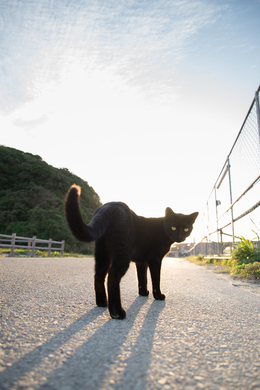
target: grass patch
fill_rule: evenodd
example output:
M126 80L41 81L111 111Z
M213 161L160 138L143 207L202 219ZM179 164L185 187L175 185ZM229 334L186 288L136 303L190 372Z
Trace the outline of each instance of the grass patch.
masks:
M198 265L202 265L206 266L211 269L215 272L224 273L229 273L231 270L231 266L228 259L222 258L224 259L219 259L212 257L212 258L208 256L206 258L202 255L197 255L199 256L192 256L188 257L188 260Z
M50 257L57 258L66 258L70 257L75 258L79 258L92 257L94 256L88 253L84 254L80 253L64 253L63 256L62 256L60 251L51 251ZM27 249L15 249L14 252L14 257L31 257L31 255L27 253ZM35 254L34 258L41 257L48 257L48 251L40 250L35 250ZM10 248L0 248L0 257L9 257L10 255Z

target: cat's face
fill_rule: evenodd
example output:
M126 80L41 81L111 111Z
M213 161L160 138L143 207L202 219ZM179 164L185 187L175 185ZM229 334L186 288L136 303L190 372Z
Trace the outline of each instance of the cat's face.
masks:
M179 243L184 241L191 233L193 229L193 225L198 215L198 212L189 215L179 214L174 213L171 208L167 208L165 212L165 218L164 227L165 231L168 236L173 242L177 242Z

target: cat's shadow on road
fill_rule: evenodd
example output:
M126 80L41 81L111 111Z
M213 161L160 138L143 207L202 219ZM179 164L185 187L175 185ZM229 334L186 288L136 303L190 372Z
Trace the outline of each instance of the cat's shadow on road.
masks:
M150 298L142 297L137 297L127 309L127 319L121 321L109 319L95 331L93 335L75 351L73 355L64 363L63 367L53 373L41 387L43 389L63 387L94 389L99 389L111 388L118 389L123 388L123 384L135 377L137 381L141 382L140 387L145 388L147 374L150 366L153 341L157 323L160 313L165 306L165 301L155 301ZM104 309L96 308L94 310L104 313Z
M134 374L136 382L135 388L145 389L148 377L148 373L152 357L152 350L154 346L154 337L158 320L160 313L165 307L165 301L157 301L153 300L147 312L139 334L136 339L135 344L132 349L131 353L129 357L125 362L126 363L123 375L122 375L115 388L121 389L124 388L124 384L129 383Z
M44 379L38 389L61 389L65 388L78 389L84 388L89 389L104 389L109 382L109 388L122 388L122 384L130 378L136 377L144 383L144 389L148 370L150 365L154 334L159 316L165 305L165 301L155 301L150 297L137 297L127 309L127 319L122 321L110 319L107 309L95 307L79 318L66 328L41 345L24 355L15 363L0 374L0 384L5 383L12 387L22 378L29 376L34 372L42 375ZM66 357L59 365L55 364L55 355L62 350L69 352ZM79 342L76 341L79 336Z

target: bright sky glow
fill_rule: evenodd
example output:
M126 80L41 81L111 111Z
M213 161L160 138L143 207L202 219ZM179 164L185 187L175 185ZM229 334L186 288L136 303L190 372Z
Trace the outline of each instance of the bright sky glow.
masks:
M56 167L65 167L85 180L97 191L103 203L113 200L125 201L138 214L148 216L162 216L167 205L177 212L187 213L203 211L205 203L248 110L260 81L260 1L188 0L134 1L76 0L68 2L61 0L11 0L0 3L0 120L1 144L39 155L48 163Z

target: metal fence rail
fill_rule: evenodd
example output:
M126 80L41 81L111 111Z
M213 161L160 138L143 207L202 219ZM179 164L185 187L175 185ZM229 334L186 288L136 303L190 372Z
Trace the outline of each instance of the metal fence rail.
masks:
M260 109L259 105L260 85L259 87L241 128L221 171L208 198L202 220L202 241L221 243L225 241L234 241L237 236L250 236L254 227L253 222L259 223L260 219L260 215L258 207L260 206Z
M20 249L27 249L27 255L34 257L36 250L48 250L48 255L49 257L52 251L61 251L62 257L64 253L65 241L58 242L60 241L54 241L51 239L48 240L38 239L35 236L31 238L23 237L19 237L14 233L11 235L6 235L0 234L0 247L4 247L11 248L10 255L12 257L14 256L14 252L15 248ZM42 246L38 246L39 243ZM55 245L55 247L52 246Z

